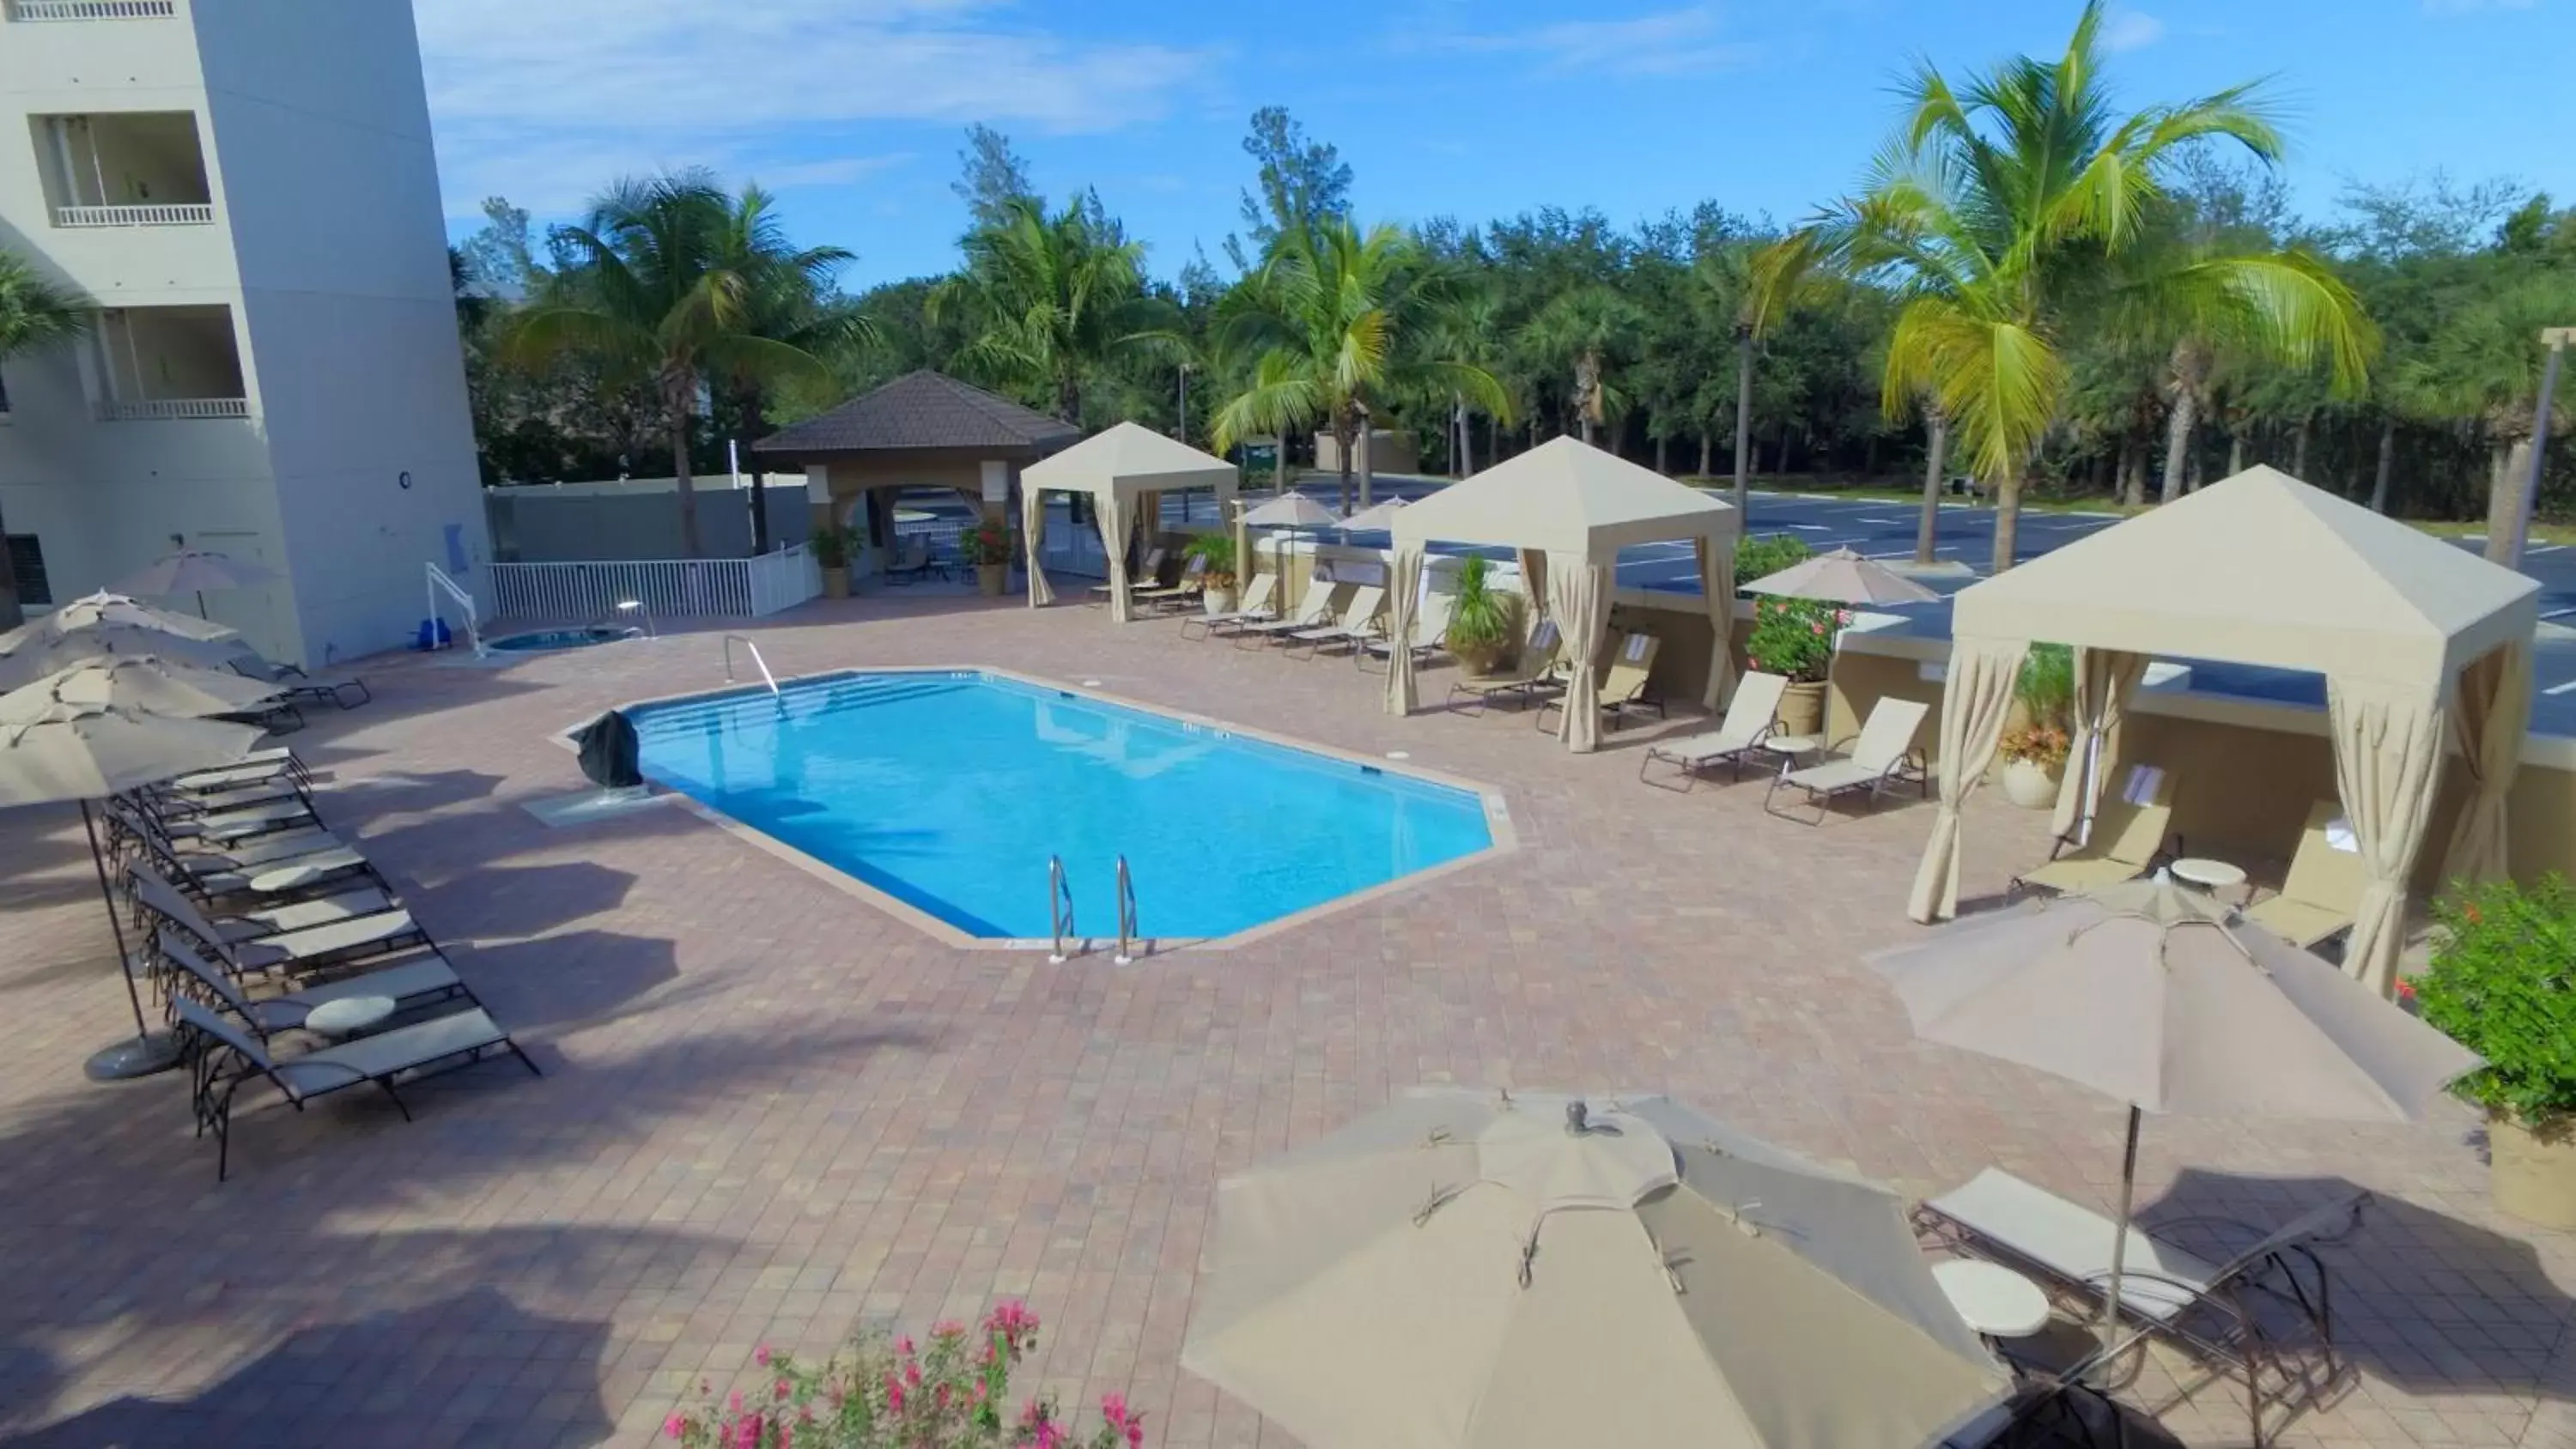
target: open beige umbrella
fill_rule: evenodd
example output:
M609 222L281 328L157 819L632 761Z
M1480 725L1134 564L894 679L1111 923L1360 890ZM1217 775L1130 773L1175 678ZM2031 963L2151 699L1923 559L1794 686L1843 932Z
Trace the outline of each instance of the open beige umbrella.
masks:
M1339 521L1335 526L1346 533L1385 531L1391 529L1393 520L1406 504L1402 499L1390 498Z
M1314 1446L1428 1449L1687 1443L1706 1449L1914 1449L1997 1401L2009 1380L1938 1288L1895 1194L1814 1165L1658 1097L1530 1095L1430 1088L1220 1186L1210 1263L1182 1356L1186 1365Z
M274 581L278 576L273 569L218 552L182 548L161 558L115 586L124 594L164 597L193 593L201 620L207 614L203 593L254 586Z
M18 636L37 632L55 636L111 625L131 626L202 641L238 640L238 632L231 627L152 606L124 593L102 592L79 597L9 636L0 637L0 650L7 650Z
M2242 919L2213 897L2166 881L2145 880L1953 923L1923 942L1872 959L1905 1004L1916 1036L2063 1076L2130 1104L2105 1324L2118 1301L2143 1112L2397 1122L2418 1120L2449 1082L2480 1065L2477 1057L2334 966Z
M1290 532L1312 532L1341 526L1341 518L1334 511L1302 493L1291 490L1246 511L1240 519L1242 527L1279 529L1280 544L1274 551L1274 569L1280 581L1274 606L1282 617L1288 617L1293 603L1302 602L1302 591L1298 600L1289 600L1284 589L1287 576L1284 536Z
M0 725L43 723L64 709L96 706L175 717L202 717L256 710L274 699L275 686L236 673L192 667L160 656L110 655L83 660L29 685L0 695Z
M1744 591L1781 597L1860 605L1908 604L1938 601L1939 593L1847 548L1809 557L1785 569L1741 585Z
M0 690L21 689L85 662L145 659L207 671L224 671L246 648L237 638L206 640L124 622L101 622L90 626L56 632L32 633L12 646L0 645Z
M259 727L195 716L239 709L231 676L160 670L141 660L79 666L0 697L0 808L78 801L138 1035L92 1055L86 1069L94 1079L112 1080L164 1070L177 1061L170 1037L152 1032L143 1015L117 906L90 808L90 801L240 760L262 733Z

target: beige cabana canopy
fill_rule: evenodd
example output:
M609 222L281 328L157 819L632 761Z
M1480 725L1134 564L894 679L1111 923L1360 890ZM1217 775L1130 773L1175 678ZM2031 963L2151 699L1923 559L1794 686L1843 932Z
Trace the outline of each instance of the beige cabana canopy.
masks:
M2043 640L2076 646L2078 745L2059 810L2061 829L2092 812L2116 754L2118 723L2151 655L2324 673L2340 799L2369 879L2345 953L2346 970L2388 995L2402 942L2406 884L2424 841L2444 751L2447 712L2476 791L2447 850L2444 875L2497 876L2506 868L2504 804L2526 731L2538 583L2264 466L2252 469L1964 590L1956 596L1940 738L1940 806L1908 909L1926 923L1956 912L1961 801L1992 762L2026 647Z
M1598 743L1597 687L1593 666L1602 657L1618 552L1631 544L1693 542L1715 633L1706 702L1713 709L1725 696L1732 670L1729 643L1735 587L1732 562L1741 520L1730 504L1566 435L1486 469L1400 511L1390 524L1396 558L1390 608L1389 636L1405 640L1413 625L1426 546L1433 541L1514 548L1534 609L1556 618L1573 675L1560 736L1575 751L1591 751ZM1409 650L1393 650L1385 708L1401 716L1417 702Z
M1024 542L1030 606L1051 604L1054 596L1040 562L1046 517L1044 494L1049 491L1082 493L1091 496L1107 560L1113 621L1124 624L1130 618L1125 557L1128 536L1137 519L1158 518L1162 492L1214 489L1222 505L1237 494L1238 472L1231 463L1135 423L1123 422L1022 470Z

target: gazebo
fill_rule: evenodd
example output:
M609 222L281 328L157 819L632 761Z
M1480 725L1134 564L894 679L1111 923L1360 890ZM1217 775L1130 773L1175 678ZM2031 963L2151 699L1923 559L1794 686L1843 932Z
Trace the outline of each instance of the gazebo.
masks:
M1909 915L1925 923L1956 913L1961 802L1993 762L2026 648L2039 639L2075 646L2079 755L2070 767L2058 817L2061 829L2090 814L2109 775L2121 717L2151 655L2323 673L2339 797L2368 881L2344 955L2347 971L2390 994L2403 938L2407 883L2425 839L2445 751L2447 717L2475 790L2447 849L2446 876L2493 877L2506 870L2505 802L2527 729L2538 583L2264 466L2255 467L1956 594L1940 736L1940 805L1909 901Z
M1040 561L1046 521L1045 492L1083 493L1091 497L1107 561L1113 622L1124 624L1130 617L1125 556L1129 534L1138 520L1159 520L1162 493L1211 488L1219 499L1219 516L1238 489L1238 471L1231 463L1131 421L1118 424L1026 469L1022 475L1023 531L1030 607L1044 607L1055 598Z
M1515 549L1532 606L1557 620L1572 676L1560 737L1577 753L1596 749L1599 735L1596 661L1602 657L1619 551L1629 545L1687 540L1693 543L1713 628L1712 659L1705 702L1714 709L1730 683L1734 553L1741 520L1732 505L1569 436L1562 436L1456 483L1396 514L1390 529L1396 551L1389 634L1401 641L1411 631L1427 544L1434 541ZM1410 650L1393 649L1385 704L1389 714L1408 714L1417 702Z

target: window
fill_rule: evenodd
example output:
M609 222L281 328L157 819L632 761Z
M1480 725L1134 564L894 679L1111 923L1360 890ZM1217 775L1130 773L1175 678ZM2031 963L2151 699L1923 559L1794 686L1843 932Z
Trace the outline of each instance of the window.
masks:
M6 545L11 566L16 579L19 602L27 606L49 606L53 603L39 538L33 535L7 535Z

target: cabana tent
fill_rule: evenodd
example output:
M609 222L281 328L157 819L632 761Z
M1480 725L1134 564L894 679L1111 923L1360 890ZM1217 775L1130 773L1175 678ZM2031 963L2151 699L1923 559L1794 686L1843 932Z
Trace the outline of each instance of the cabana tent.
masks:
M1233 464L1133 422L1124 422L1024 469L1021 475L1024 540L1030 607L1044 607L1055 598L1040 562L1046 519L1044 494L1049 491L1084 493L1092 498L1107 561L1113 622L1126 623L1130 617L1126 563L1127 539L1137 520L1159 521L1161 493L1213 488L1219 500L1219 517L1238 490L1238 472Z
M1740 520L1732 505L1568 436L1563 436L1449 486L1397 513L1390 526L1396 554L1388 633L1401 641L1412 629L1426 548L1431 541L1514 548L1533 607L1556 619L1573 671L1560 737L1576 752L1591 751L1598 743L1598 694L1594 666L1603 654L1618 553L1628 545L1687 540L1694 543L1715 637L1705 702L1713 708L1725 697L1732 670L1729 646L1735 591L1733 567ZM1417 703L1410 651L1393 649L1385 709L1401 716Z
M1939 811L1914 885L1908 914L1925 923L1956 913L1961 802L1992 763L2026 647L2039 639L2076 646L2078 756L2069 769L2060 827L2089 816L2111 771L2119 720L2151 655L2323 672L2340 799L2369 879L2345 953L2346 970L2388 995L2402 943L2406 885L2424 841L2444 754L2446 711L2476 790L2448 847L2444 875L2499 876L2506 866L2505 802L2527 727L2537 582L2273 470L2259 466L1968 588L1954 597L1953 645L1941 714Z

